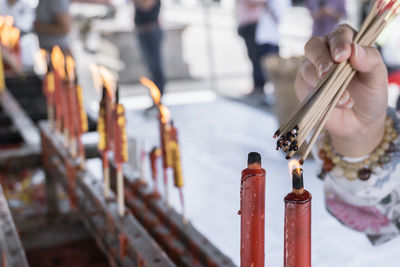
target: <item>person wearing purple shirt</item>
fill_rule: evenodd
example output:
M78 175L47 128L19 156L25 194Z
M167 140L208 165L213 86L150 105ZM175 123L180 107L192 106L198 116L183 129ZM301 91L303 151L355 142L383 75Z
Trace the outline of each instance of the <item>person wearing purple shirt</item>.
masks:
M309 9L314 22L313 27L312 36L324 36L330 33L334 30L341 19L346 18L346 0L306 0L305 3L307 8Z

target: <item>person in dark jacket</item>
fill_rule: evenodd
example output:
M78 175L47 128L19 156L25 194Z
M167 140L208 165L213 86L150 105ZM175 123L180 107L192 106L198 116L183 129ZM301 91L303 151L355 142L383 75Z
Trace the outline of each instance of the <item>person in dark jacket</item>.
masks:
M135 16L134 20L137 34L143 59L146 63L153 80L160 90L161 94L164 94L165 78L162 63L162 53L161 51L163 35L163 31L160 25L159 16L161 5L161 0L133 0L135 8Z

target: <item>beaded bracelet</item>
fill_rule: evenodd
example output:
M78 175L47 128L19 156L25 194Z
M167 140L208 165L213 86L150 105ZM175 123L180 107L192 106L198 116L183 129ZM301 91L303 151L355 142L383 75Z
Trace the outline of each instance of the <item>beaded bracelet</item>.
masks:
M393 141L397 139L398 133L393 127L394 122L392 118L388 117L387 116L385 124L385 131L383 139L377 148L366 158L357 162L349 162L345 160L333 150L329 136L327 134L322 138L318 144L319 151L318 156L323 160L323 164L320 176L320 178L324 178L327 173L330 172L336 177L344 177L350 181L359 179L366 182L371 176L371 174L380 174L383 170L383 166L391 161L391 154L396 151L396 147Z

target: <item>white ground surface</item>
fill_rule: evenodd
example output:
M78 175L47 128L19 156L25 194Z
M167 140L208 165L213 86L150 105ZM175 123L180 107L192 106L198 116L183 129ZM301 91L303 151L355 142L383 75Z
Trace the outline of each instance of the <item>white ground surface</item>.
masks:
M206 103L170 106L172 116L178 129L185 181L184 191L187 217L193 224L237 264L240 260L240 218L237 214L239 207L240 173L246 164L247 152L257 151L262 154L263 166L267 171L266 194L266 266L274 267L283 265L283 231L284 209L283 198L291 189L287 163L282 154L275 151L272 136L277 126L274 116L243 104L222 99L211 100ZM361 267L377 266L394 267L400 266L400 237L380 246L374 248L364 235L346 228L325 211L322 182L316 178L316 166L313 160L305 163L305 187L313 194L312 215L312 265L319 267L334 267L338 266ZM129 134L146 143L147 151L154 145L158 145L158 124L155 117L145 118L139 110L130 110L129 115L128 128ZM170 185L172 205L179 211L180 207L177 191ZM150 181L147 161L145 176Z

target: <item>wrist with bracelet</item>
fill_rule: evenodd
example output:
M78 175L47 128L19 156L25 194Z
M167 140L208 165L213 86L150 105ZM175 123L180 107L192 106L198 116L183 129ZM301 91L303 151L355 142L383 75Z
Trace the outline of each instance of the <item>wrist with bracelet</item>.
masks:
M343 177L351 181L359 179L365 181L369 179L372 174L379 174L383 171L383 166L391 161L391 154L397 150L393 141L397 139L398 134L396 130L393 126L394 124L393 119L387 116L385 123L385 130L384 135L380 143L374 151L369 155L359 160L354 162L347 160L342 156L335 152L332 146L330 138L327 133L321 138L318 144L318 150L319 148L318 156L323 162L322 168L320 176L322 178L330 171L336 178Z

